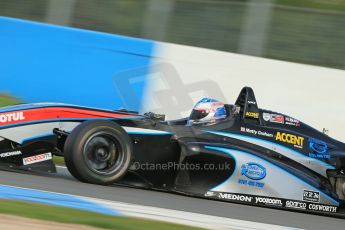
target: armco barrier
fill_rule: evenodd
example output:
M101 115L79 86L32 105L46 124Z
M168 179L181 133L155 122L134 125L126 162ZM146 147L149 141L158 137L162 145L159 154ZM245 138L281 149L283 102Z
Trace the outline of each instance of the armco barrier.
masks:
M330 135L345 142L345 90L345 71L320 67L273 60L180 45L169 44L90 31L62 27L8 18L0 17L0 74L1 78L0 91L8 92L28 102L54 101L100 107L112 109L122 107L138 110L142 112L150 110L167 114L169 119L188 115L195 101L204 96L214 97L232 104L243 86L251 86L255 91L259 107L270 109L291 115L319 129L326 128L330 130Z

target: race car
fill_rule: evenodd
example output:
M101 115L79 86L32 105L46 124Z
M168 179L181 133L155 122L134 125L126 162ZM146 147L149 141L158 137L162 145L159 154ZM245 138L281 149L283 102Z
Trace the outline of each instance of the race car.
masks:
M190 117L176 120L166 120L164 115L149 113L143 115L125 110L112 111L71 105L52 103L24 104L0 108L0 167L5 170L26 170L42 172L56 172L55 166L52 160L53 155L63 156L68 170L74 177L83 182L103 185L116 184L177 193L210 199L242 203L261 206L328 214L341 213L345 199L345 144L340 142L296 119L283 114L259 108L253 90L249 87L243 87L234 105L226 104L210 99L202 99L194 109Z

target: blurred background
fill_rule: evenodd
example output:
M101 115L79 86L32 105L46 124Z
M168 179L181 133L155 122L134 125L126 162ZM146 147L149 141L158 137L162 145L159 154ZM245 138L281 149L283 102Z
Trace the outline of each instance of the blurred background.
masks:
M345 69L345 0L101 0L0 0L0 15L80 28L155 40L213 49L256 56L341 69Z
M345 105L345 0L0 0L0 16L23 19L76 28L109 33L114 35L77 30L0 17L0 107L27 102L59 102L111 109L123 108L145 112L151 111L166 114L168 119L187 117L196 101L205 96L216 98L227 103L233 103L243 86L252 86L255 90L260 108L267 108L287 114L304 121L320 130L327 129L331 136L345 142ZM105 226L104 219L96 220L89 217L73 215L65 211L38 210L37 206L27 205L18 208L15 203L13 214L21 210L41 218L47 212L54 221L61 213L69 222L71 215L81 220ZM7 203L0 203L0 211L13 207ZM149 227L145 229L167 229L167 227ZM154 41L159 41L184 45L162 44ZM214 50L197 49L193 47L209 48ZM149 39L153 41L135 39L131 37ZM139 222L140 229L146 228Z

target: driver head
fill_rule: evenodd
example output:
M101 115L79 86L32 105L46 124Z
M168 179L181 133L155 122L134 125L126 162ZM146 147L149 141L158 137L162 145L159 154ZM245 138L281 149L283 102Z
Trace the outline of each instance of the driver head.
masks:
M220 119L222 119L226 117L226 113L224 105L224 103L220 102L215 99L209 98L204 98L197 102L197 103L194 107L189 118L188 124L191 125L197 123L213 123Z

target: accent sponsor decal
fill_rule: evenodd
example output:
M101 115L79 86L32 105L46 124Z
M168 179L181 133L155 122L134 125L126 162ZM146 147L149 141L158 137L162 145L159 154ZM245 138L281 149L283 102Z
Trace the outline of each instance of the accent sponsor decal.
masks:
M277 132L276 135L275 140L278 141L285 143L293 144L295 147L299 148L303 148L304 142L304 137L298 136L291 134L281 132Z
M251 203L253 199L253 197L251 196L242 195L227 193L219 193L218 196L218 198L223 199L238 201L247 202Z
M13 152L9 152L1 153L0 156L2 158L13 156L17 155L21 155L23 153L20 151L11 151Z
M25 158L23 158L23 165L28 165L36 163L41 162L52 159L52 155L49 151L48 153L45 153L29 157Z
M241 167L241 175L245 175L248 178L254 180L261 180L266 177L266 168L261 165L257 163L251 162L244 164Z
M262 197L255 197L255 203L258 204L262 204L269 205L278 206L282 207L283 205L283 203L281 199L272 198Z
M0 124L4 124L18 121L25 120L25 117L23 112L11 112L13 113L8 113L0 114Z
M246 112L245 115L247 117L258 119L259 117L259 113L255 112Z
M256 102L254 101L248 101L250 100L246 101L249 103L247 104L254 104L255 106Z
M300 125L300 121L296 119L289 117L285 117L285 124L297 127L301 126Z
M306 210L307 208L307 204L305 202L293 201L288 200L287 202L286 200L286 207L291 208L297 209L301 209Z
M303 190L303 200L306 201L310 202L319 203L320 201L320 192L317 192L309 190Z
M265 131L256 130L245 127L241 127L240 130L242 132L250 133L250 134L263 136L267 137L271 137L271 139L274 135Z

